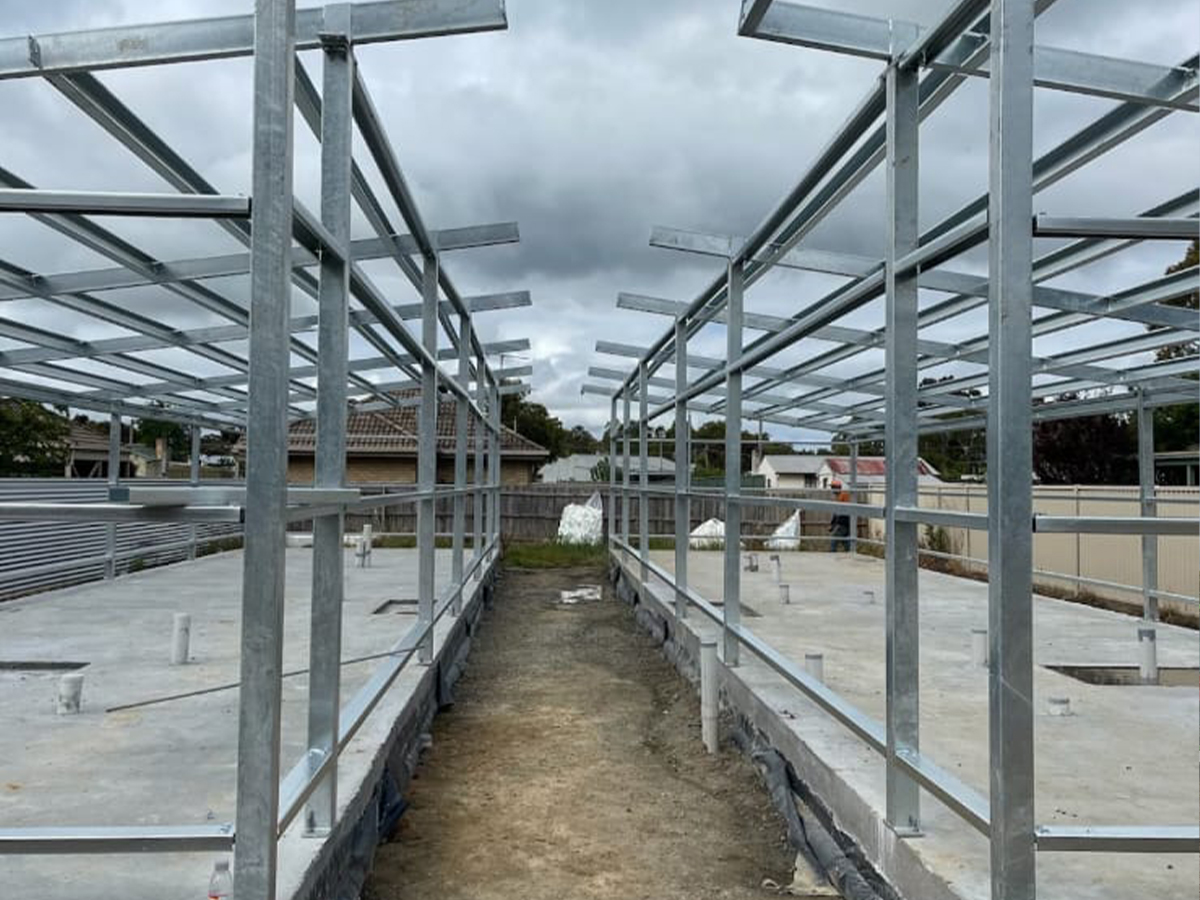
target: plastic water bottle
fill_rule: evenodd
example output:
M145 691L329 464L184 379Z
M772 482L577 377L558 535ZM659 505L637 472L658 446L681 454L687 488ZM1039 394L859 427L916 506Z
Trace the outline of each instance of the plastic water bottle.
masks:
M209 900L233 900L233 877L227 860L219 860L214 863L214 868L209 882L208 895Z

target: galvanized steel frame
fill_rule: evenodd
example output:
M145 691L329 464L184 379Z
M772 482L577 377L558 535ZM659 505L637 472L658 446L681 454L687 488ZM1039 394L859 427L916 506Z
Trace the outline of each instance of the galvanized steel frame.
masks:
M109 258L117 268L45 275L0 263L0 301L31 297L129 329L133 335L86 343L0 317L0 334L30 346L0 352L3 393L110 415L110 503L0 503L2 518L109 522L106 575L115 576L115 522L128 521L241 524L245 539L236 822L207 828L148 827L0 829L0 853L171 852L233 849L238 897L266 900L275 896L278 836L299 816L306 835L327 836L337 821L337 758L409 660L433 661L438 621L460 613L499 557L500 396L524 391L529 368L494 370L486 361L491 354L529 347L526 341L481 343L473 314L529 304L525 291L467 299L458 292L441 262L443 252L518 240L515 223L436 231L426 228L353 55L358 44L505 29L502 0L378 0L295 11L295 0L260 0L253 15L0 40L0 78L43 77L180 193L134 194L43 191L0 168L0 212L22 212ZM223 196L92 74L94 70L250 55L254 63L253 185L251 198ZM348 705L340 705L343 526L345 513L404 503L418 506L419 619ZM284 574L284 530L300 519L314 522L308 751L285 773L280 760L280 692ZM366 396L359 409L391 408L415 402L389 393L419 386L419 485L414 493L365 497L346 487L346 418L350 394ZM146 492L119 485L121 416L147 416L183 422L191 429L190 487ZM88 218L96 214L210 218L248 247L245 254L161 262ZM230 325L186 331L168 328L98 297L108 289L153 285L228 319ZM246 429L248 446L246 487L232 491L199 482L200 427ZM297 108L321 145L321 216L310 214L293 198L293 115ZM317 431L314 489L287 488L288 420L315 416ZM444 391L455 399L454 487L437 487L437 396ZM422 297L417 305L397 305L373 284L359 264L369 258L391 258ZM454 508L451 584L434 591L434 503L448 496ZM351 152L356 128L409 234L398 234ZM174 347L233 371L217 377L145 361L132 353ZM248 273L252 300L249 311L203 283L206 279ZM72 366L73 360L94 360L152 381L131 385ZM323 86L318 91L296 57L302 49L322 51ZM316 301L317 316L291 316L293 285ZM352 204L362 209L376 237L351 241ZM356 331L380 355L349 359L350 330ZM474 479L467 481L468 429L475 422ZM471 559L465 559L467 498L474 508ZM390 384L362 372L399 369L405 379ZM242 338L250 341L247 358L219 346ZM295 336L316 327L316 349ZM410 334L403 321L420 318L421 336ZM443 371L440 360L455 360L457 372ZM291 366L292 352L310 365Z
M588 374L618 385L587 384L584 392L611 396L614 450L617 403L624 403L625 484L611 484L611 504L668 492L676 501L674 575L642 557L640 570L665 583L676 598L677 617L697 608L723 629L725 665L734 666L745 647L886 758L888 824L901 836L920 831L919 789L925 789L990 838L993 900L1035 900L1035 851L1197 852L1200 826L1054 828L1035 825L1032 686L1032 541L1034 530L1142 534L1149 570L1160 534L1197 534L1200 521L1155 519L1150 409L1197 400L1198 358L1118 369L1098 365L1194 338L1200 327L1195 313L1163 305L1200 287L1198 269L1156 279L1109 297L1060 290L1041 283L1145 241L1200 236L1200 193L1191 190L1127 219L1034 217L1031 197L1172 113L1197 111L1198 57L1162 67L1034 45L1034 19L1055 0L958 0L932 28L775 0L743 0L739 31L742 35L883 60L886 70L802 178L756 230L746 239L655 228L651 245L725 259L725 271L689 303L622 293L617 306L672 317L675 324L647 348L598 341L596 351L638 360L631 372L594 367ZM739 460L741 423L745 418L842 435L856 454L860 442L885 438L889 474L885 507L843 503L840 510L887 520L887 714L885 724L872 721L746 628L739 620L740 510L745 503L770 503L827 512L840 507L825 500L757 497L742 491L738 466L726 466L724 600L719 610L687 583L688 498L713 494L692 489L687 479L687 417L691 411L726 415L726 460ZM917 526L947 515L957 524L989 531L990 539L990 801L942 770L918 749ZM1032 424L1039 420L1138 410L1143 515L1121 520L1032 515ZM922 234L917 231L918 126L969 76L990 78L990 179L987 193ZM919 507L916 474L917 435L987 426L990 513L969 517ZM807 246L804 239L878 164L887 160L887 258L874 260ZM1117 106L1038 159L1034 159L1032 112L1035 86L1116 99ZM822 272L850 279L788 319L744 311L742 293L775 266ZM644 477L630 487L630 432L669 412L674 412L677 474L675 488L649 488ZM1040 359L1031 354L1032 338L1104 318L1136 322L1155 330ZM920 330L987 305L989 332L954 345L921 337ZM820 370L880 346L886 350L886 367L852 379ZM836 320L881 295L886 301L886 323L875 332L838 325ZM687 344L708 323L724 324L728 347L724 359L703 358ZM987 371L919 388L919 370L950 361L974 363ZM989 279L947 270L946 263L984 242L989 248ZM807 337L840 345L782 369L767 361ZM1076 239L1034 259L1034 238L1051 236ZM610 546L619 557L631 552L627 513ZM918 288L947 293L950 298L918 309ZM1153 622L1157 589L1148 575L1145 616ZM1041 399L1073 391L1084 395L1043 404ZM743 327L766 333L744 346ZM674 379L654 377L663 365L674 365ZM643 413L631 422L630 399L636 399ZM986 386L983 397L955 393ZM791 385L808 385L808 393L788 394ZM1055 380L1035 386L1034 375Z

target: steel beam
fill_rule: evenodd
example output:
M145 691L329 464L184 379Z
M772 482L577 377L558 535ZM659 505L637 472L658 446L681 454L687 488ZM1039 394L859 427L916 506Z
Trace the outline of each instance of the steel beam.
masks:
M738 666L740 645L737 636L741 618L740 580L741 568L740 548L741 528L741 504L737 498L741 493L741 469L742 371L729 370L726 375L725 464L726 515L724 548L723 605L724 664L729 667ZM743 352L742 337L744 273L742 264L732 259L727 266L728 322L726 326L727 360L737 359Z
M1033 233L1036 238L1086 238L1144 240L1176 240L1191 241L1200 238L1200 220L1193 218L1109 218L1056 217L1040 214L1034 217Z
M674 578L676 587L675 610L677 618L684 619L687 615L688 562L691 512L689 491L691 479L690 458L690 430L686 402L680 401L676 403L674 424L675 430L674 448L675 456L675 517ZM675 340L675 393L680 397L686 389L688 374L688 355L686 322L677 318Z
M165 194L55 191L45 190L0 189L0 212L104 215L126 217L195 218L217 219L226 218L244 219L250 217L250 200L244 197Z
M429 627L418 649L419 661L423 666L432 663L434 650L433 620L435 603L435 522L436 502L432 494L436 486L437 462L438 369L434 361L438 348L438 321L436 313L438 298L438 259L434 256L424 260L422 338L424 353L418 427L418 490L424 493L417 510L418 583L418 624Z
M68 33L32 35L0 40L0 79L28 77L87 69L104 69L247 56L256 52L254 15L243 15L164 23L116 27ZM502 0L381 0L353 4L351 11L355 45L503 29L507 27ZM302 10L297 16L296 44L298 49L318 49L326 26L323 7Z

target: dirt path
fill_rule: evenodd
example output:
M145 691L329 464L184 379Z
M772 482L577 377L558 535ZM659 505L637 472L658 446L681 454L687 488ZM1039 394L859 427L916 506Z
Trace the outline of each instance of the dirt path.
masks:
M425 756L407 798L411 804L393 841L379 849L364 900L595 898L672 900L676 898L761 898L775 894L760 886L764 877L789 882L793 858L784 841L784 825L774 812L753 768L731 749L709 758L700 743L698 699L635 626L630 608L613 600L600 570L510 571L505 574L494 609L487 614L457 692L457 704L435 719L432 748ZM585 584L604 585L602 599L564 606L559 593Z

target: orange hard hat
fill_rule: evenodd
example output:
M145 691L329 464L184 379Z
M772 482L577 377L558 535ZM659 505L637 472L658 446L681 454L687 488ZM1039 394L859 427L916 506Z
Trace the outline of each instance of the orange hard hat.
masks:
M833 480L830 484L830 488L842 488L842 483L838 480Z

